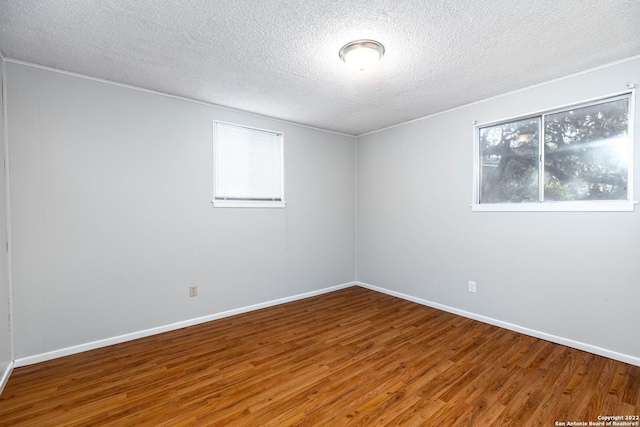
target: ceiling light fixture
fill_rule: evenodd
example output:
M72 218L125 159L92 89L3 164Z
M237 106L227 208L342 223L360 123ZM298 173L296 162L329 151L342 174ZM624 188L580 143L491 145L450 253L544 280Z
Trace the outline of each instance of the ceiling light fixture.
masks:
M357 40L347 44L340 49L339 54L340 58L350 67L359 71L366 71L374 67L377 62L381 59L385 52L384 46L379 42L372 40Z
M533 133L520 133L517 138L517 141L527 143L533 140L535 136L535 134Z

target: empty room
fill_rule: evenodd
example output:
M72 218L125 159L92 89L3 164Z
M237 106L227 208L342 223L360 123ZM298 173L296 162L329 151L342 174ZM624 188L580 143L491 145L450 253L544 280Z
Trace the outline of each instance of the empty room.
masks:
M640 426L640 114L636 99L640 76L640 2L635 0L425 1L261 1L3 0L0 4L1 117L0 240L5 247L0 256L0 426Z

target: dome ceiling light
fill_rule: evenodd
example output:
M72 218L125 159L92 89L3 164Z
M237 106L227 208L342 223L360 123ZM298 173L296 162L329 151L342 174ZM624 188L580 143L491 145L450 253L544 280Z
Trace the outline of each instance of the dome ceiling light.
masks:
M340 58L351 68L360 71L365 71L369 70L375 66L377 62L381 59L385 52L384 46L379 42L372 40L357 40L349 43L342 47L339 52Z

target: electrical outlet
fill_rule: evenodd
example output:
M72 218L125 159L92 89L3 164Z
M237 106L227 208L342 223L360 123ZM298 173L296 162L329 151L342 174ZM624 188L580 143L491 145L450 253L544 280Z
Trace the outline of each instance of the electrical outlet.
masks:
M189 296L192 297L196 297L197 295L197 286L190 286L189 289Z
M476 293L476 282L474 281L469 281L468 284L468 291L472 293Z

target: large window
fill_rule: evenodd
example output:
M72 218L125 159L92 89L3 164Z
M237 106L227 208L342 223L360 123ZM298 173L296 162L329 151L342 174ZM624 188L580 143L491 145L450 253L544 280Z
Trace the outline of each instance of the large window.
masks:
M285 207L284 193L283 170L283 133L252 128L220 122L214 122L214 198L213 202L215 207Z
M475 126L475 173L473 210L633 210L632 191L632 160L633 144L631 107L632 93L625 94L526 117Z

